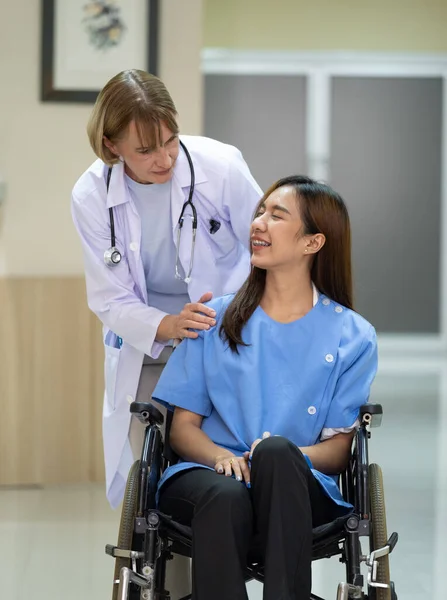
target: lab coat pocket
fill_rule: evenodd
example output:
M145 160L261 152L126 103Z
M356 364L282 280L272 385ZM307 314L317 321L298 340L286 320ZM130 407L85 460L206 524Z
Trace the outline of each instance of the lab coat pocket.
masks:
M112 413L116 407L116 383L120 352L119 348L109 346L105 346L105 388L106 402L107 406Z
M214 221L219 222L219 228L215 233L211 233L208 228L208 232L214 255L217 259L221 259L225 257L238 247L237 240L234 233L231 228L230 224L222 220L221 217L215 217Z

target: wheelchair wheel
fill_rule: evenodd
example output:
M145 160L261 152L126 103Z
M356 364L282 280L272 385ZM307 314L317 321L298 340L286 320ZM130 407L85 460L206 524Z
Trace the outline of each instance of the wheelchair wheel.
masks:
M123 549L132 549L134 521L136 515L137 507L139 484L139 473L140 461L136 461L132 466L128 476L124 498L122 508L121 518L117 546ZM131 568L131 560L124 558L116 558L115 562L114 581L119 580L121 568L126 567ZM117 600L118 585L114 582L113 590L112 600Z
M370 501L371 505L372 535L372 550L386 546L388 540L386 518L385 503L382 471L378 464L370 464L369 469ZM378 565L377 578L378 582L390 585L389 555L378 558ZM391 589L377 588L371 588L369 592L371 600L392 600L392 594Z

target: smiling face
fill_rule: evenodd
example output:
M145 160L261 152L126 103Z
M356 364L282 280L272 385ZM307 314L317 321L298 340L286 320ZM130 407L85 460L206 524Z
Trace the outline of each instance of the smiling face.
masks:
M301 218L296 190L292 186L287 185L275 189L259 206L251 227L251 262L253 266L268 270L287 270L295 269L304 262L309 262L309 257L320 249L324 243L324 236L320 234L306 234L304 225Z
M131 178L140 183L165 183L172 178L175 164L179 153L179 141L178 134L173 132L161 121L159 131L159 140L155 140L150 143L142 141L135 121L131 121L123 137L114 143L104 139L105 144L116 156L120 156L124 162L126 172Z

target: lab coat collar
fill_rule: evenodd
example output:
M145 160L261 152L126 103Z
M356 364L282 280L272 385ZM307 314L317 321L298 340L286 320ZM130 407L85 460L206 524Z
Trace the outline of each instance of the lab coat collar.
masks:
M109 188L109 191L107 195L107 208L111 208L129 201L129 197L127 185L125 180L124 163L121 161L113 166L112 171ZM109 167L105 164L105 174L104 172L105 181L107 181L107 175Z
M179 154L174 171L174 178L182 188L189 188L191 181L191 174L189 164L185 153L181 146L180 149ZM205 183L208 180L201 166L193 156L191 156L193 164L195 176L195 184ZM182 140L188 150L188 137Z
M129 197L127 185L125 178L124 163L120 162L113 166L110 183L109 190L107 197L107 209L125 203L129 201ZM179 154L174 170L173 180L182 188L189 188L191 181L191 174L187 157L181 147ZM205 183L208 180L199 163L192 157L195 175L195 184ZM108 166L106 164L104 173L105 181L107 178ZM187 141L185 144L188 149Z

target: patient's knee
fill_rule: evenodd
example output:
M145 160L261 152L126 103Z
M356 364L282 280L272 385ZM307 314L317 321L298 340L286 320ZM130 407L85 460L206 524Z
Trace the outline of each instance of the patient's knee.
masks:
M264 463L276 464L278 463L283 464L293 460L295 464L301 465L305 468L307 468L307 463L305 457L296 445L286 438L281 436L271 436L261 441L256 447L253 453L253 462L258 461Z

